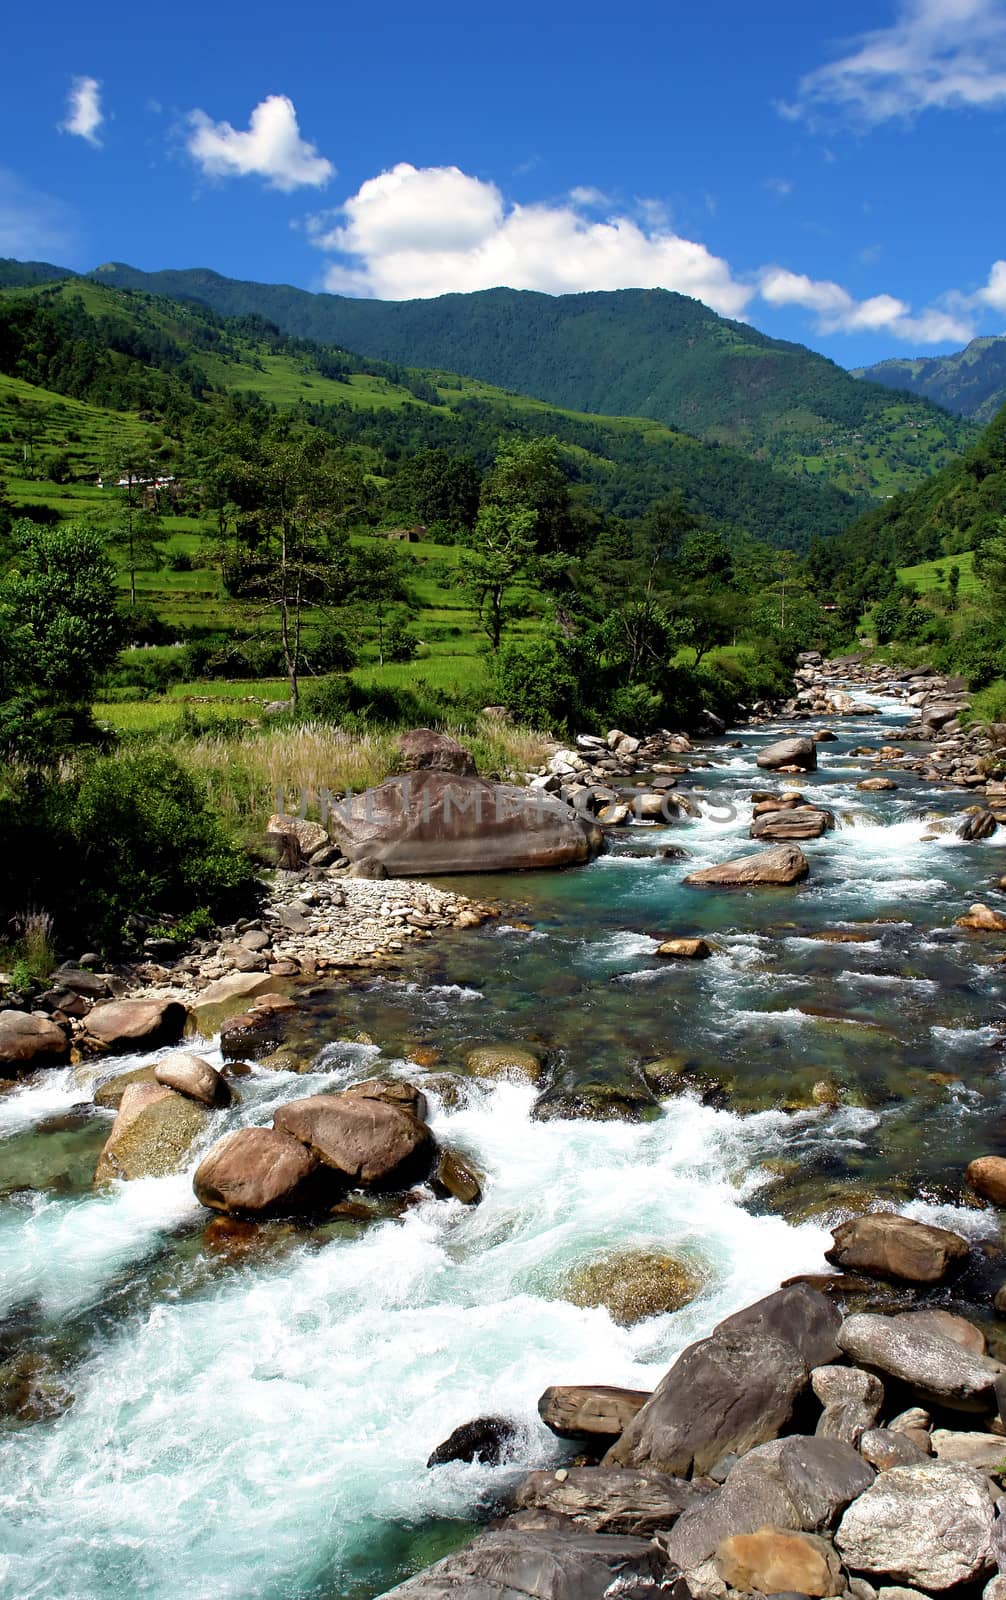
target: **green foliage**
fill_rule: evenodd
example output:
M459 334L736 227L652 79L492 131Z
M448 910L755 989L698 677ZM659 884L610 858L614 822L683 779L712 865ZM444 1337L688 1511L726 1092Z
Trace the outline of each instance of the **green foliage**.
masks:
M503 644L496 661L492 694L499 703L505 705L518 722L558 732L571 731L581 719L580 682L561 640L554 637L544 636L528 643L518 644L512 641Z
M530 507L490 503L481 510L471 536L472 547L462 560L459 571L460 583L478 612L493 651L498 652L504 626L520 612L520 602L514 591L518 581L527 576L535 554L534 532L538 514Z

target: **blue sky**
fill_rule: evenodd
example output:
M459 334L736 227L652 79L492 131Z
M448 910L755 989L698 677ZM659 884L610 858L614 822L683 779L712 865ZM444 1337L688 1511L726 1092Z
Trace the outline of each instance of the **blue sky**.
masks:
M399 299L505 283L549 292L642 285L677 289L773 334L806 342L845 365L956 348L974 333L1006 333L1006 0L800 0L598 3L594 0L515 0L503 11L463 3L297 6L287 14L255 1L176 5L144 16L136 5L70 6L60 0L43 11L18 6L5 26L7 73L0 115L0 255L41 258L82 269L116 258L147 269L205 265L234 276Z

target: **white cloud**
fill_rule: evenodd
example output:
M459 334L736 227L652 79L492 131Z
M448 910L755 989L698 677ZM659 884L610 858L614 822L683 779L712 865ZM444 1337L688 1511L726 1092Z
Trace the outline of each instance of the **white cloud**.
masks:
M274 188L288 193L299 187L321 187L334 175L336 170L331 162L319 154L316 147L302 138L293 101L283 95L270 95L252 110L248 131L238 131L227 121L213 122L202 109L190 112L186 148L205 174L212 177L259 176Z
M975 298L978 302L995 310L1006 313L1006 260L1000 258L992 266L987 284L980 290Z
M884 292L858 301L842 286L832 280L816 280L780 267L764 269L760 277L759 292L763 300L774 306L799 306L816 313L818 331L825 334L846 333L881 333L903 341L918 344L932 344L966 340L972 337L974 329L970 320L956 312L933 307L913 315L909 303Z
M366 182L334 215L314 219L310 228L317 246L347 259L328 268L325 281L329 290L394 299L425 298L453 291L465 292L503 285L555 293L635 287L663 287L696 297L724 315L740 316L754 294L753 288L735 279L727 263L700 244L680 237L667 226L648 226L621 214L599 221L584 213L584 192L562 204L508 205L495 184L464 173L457 167L419 168L404 162Z
M823 111L837 112L858 124L875 125L896 118L907 119L929 109L973 108L989 109L1006 105L1006 11L1001 0L904 0L893 26L867 32L851 42L848 53L806 75L800 82L796 102L778 108L789 119L814 118Z
M67 99L67 109L65 119L58 125L61 131L80 137L96 148L101 147L98 132L105 119L101 106L99 81L92 76L77 76L72 79Z
M0 255L23 259L55 259L56 264L63 264L60 258L74 250L74 219L70 208L57 198L33 189L24 183L11 171L0 167Z
M781 199L787 198L792 192L794 188L793 181L785 178L777 177L771 177L764 180L763 187Z

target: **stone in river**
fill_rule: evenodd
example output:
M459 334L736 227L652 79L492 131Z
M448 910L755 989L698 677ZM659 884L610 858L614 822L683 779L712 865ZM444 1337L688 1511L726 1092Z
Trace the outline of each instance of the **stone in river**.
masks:
M654 1316L678 1310L693 1300L704 1286L705 1276L693 1266L669 1256L647 1251L626 1251L593 1261L575 1269L566 1280L562 1290L563 1297L582 1307L606 1306L615 1322L629 1327Z
M838 1358L836 1338L842 1320L836 1308L822 1295L801 1285L771 1295L720 1323L710 1336L685 1349L608 1455L611 1464L654 1469L681 1475L704 1473L727 1452L741 1453L777 1436L791 1422L797 1402L808 1386L811 1370Z
M819 837L834 826L834 817L832 813L821 808L810 806L797 806L792 808L778 808L756 817L748 830L751 838L775 841L810 839Z
M968 1166L965 1173L966 1180L977 1192L997 1205L1006 1205L1006 1158L994 1156L986 1156L973 1159Z
M1006 917L982 903L971 904L968 912L955 920L955 926L977 931L998 932L1006 932Z
M897 1378L923 1403L935 1402L948 1409L982 1413L995 1409L997 1384L1006 1372L1003 1364L971 1351L943 1335L918 1324L910 1314L890 1316L860 1312L846 1319L838 1335L839 1346L852 1361L885 1377Z
M650 1396L650 1392L600 1385L555 1385L545 1390L538 1402L539 1415L547 1427L560 1438L578 1440L617 1439Z
M832 1544L819 1536L791 1531L769 1525L748 1534L736 1534L722 1541L716 1552L716 1567L724 1583L733 1590L771 1595L786 1593L820 1598L842 1594L845 1587L840 1560Z
M808 859L795 844L781 844L773 848L730 860L692 873L683 880L684 884L713 887L730 887L769 886L793 884L807 877L809 870Z
M123 1052L135 1049L175 1043L181 1038L186 1019L186 1006L175 1000L141 999L113 1001L93 1007L86 1019L86 1031L90 1038L113 1052Z
M207 1124L209 1115L205 1108L167 1087L156 1084L133 1083L124 1092L114 1123L100 1155L95 1173L95 1183L104 1183L117 1179L166 1176L182 1169L196 1140Z
M995 1507L993 1487L985 1475L968 1467L925 1463L886 1471L845 1513L836 1534L836 1542L846 1565L854 1570L901 1580L932 1594L989 1576L995 1567L994 1523Z
M9 1009L0 1011L0 1068L4 1073L17 1072L39 1066L65 1062L70 1054L68 1038L55 1022L18 1010Z
M314 1210L335 1198L342 1187L301 1142L272 1128L252 1127L234 1130L215 1143L197 1169L192 1182L197 1199L208 1208L222 1212L254 1215L295 1214Z
M773 743L760 751L756 759L758 768L773 770L785 768L806 771L816 770L817 764L817 753L815 740L805 737L795 737Z
M94 1092L94 1105L107 1109L118 1109L125 1091L131 1084L138 1083L152 1084L157 1082L155 1064L129 1070L105 1081Z
M434 1142L428 1126L406 1110L390 1103L344 1094L322 1094L282 1104L273 1115L274 1128L300 1140L325 1164L341 1175L349 1185L387 1189L403 1188L428 1176L434 1156Z
M600 1600L619 1593L626 1600L656 1592L675 1576L659 1546L650 1538L592 1533L586 1530L545 1528L526 1529L505 1524L502 1528L483 1533L469 1544L387 1592L381 1600L489 1600Z
M660 945L655 953L662 957L696 960L708 959L713 953L712 946L702 937L689 938L676 937L665 941Z
M463 1158L449 1150L441 1150L430 1180L434 1193L443 1198L453 1198L466 1205L476 1205L482 1200L482 1188L479 1175Z
M455 1461L472 1462L477 1460L489 1465L497 1465L503 1460L509 1447L517 1440L519 1433L516 1424L508 1418L501 1416L484 1416L458 1426L429 1456L426 1465L431 1468Z
M880 776L863 779L856 786L858 790L868 792L882 792L895 790L899 786L888 777Z
M381 1077L364 1080L349 1086L340 1092L344 1095L376 1100L395 1105L407 1110L420 1120L425 1120L427 1113L427 1103L425 1095L413 1084L403 1079Z
M285 1043L288 1024L297 1010L296 1003L285 996L270 992L258 996L248 1011L227 1017L221 1025L219 1047L224 1059L261 1059L274 1053Z
M398 778L393 778L331 809L330 825L344 854L354 863L377 861L391 877L429 874L544 869L581 864L591 859L603 845L602 829L564 802L541 791L532 793L520 788L425 768Z
M465 1059L466 1068L472 1075L497 1080L539 1082L543 1074L543 1066L539 1055L527 1047L507 1044L490 1044L476 1047L468 1052Z
M570 1526L604 1533L647 1535L672 1527L682 1512L708 1494L708 1489L665 1474L595 1467L573 1468L564 1472L536 1471L529 1474L517 1488L513 1502L518 1510L534 1510L570 1520Z
M892 1212L866 1214L843 1223L833 1231L834 1244L825 1254L828 1260L845 1269L919 1284L940 1283L967 1262L968 1246L965 1240L948 1230L924 1224Z
M983 1356L987 1353L987 1341L980 1328L966 1318L941 1308L932 1307L903 1313L914 1327L921 1327L947 1338L973 1353Z
M211 983L201 991L191 1005L190 1012L195 1029L206 1038L217 1032L221 1024L228 1016L245 1011L248 1001L276 989L275 978L267 973L229 973Z
M155 1081L209 1107L227 1107L232 1101L232 1091L225 1078L203 1058L187 1052L177 1052L159 1060L154 1066Z

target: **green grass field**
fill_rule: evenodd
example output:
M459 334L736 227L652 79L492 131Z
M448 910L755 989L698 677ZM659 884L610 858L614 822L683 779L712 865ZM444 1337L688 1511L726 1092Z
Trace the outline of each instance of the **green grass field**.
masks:
M958 593L961 598L980 601L986 594L985 586L974 570L974 551L968 551L960 554L897 569L900 582L924 594L938 592L949 594L949 575L951 567L957 566L960 573Z

